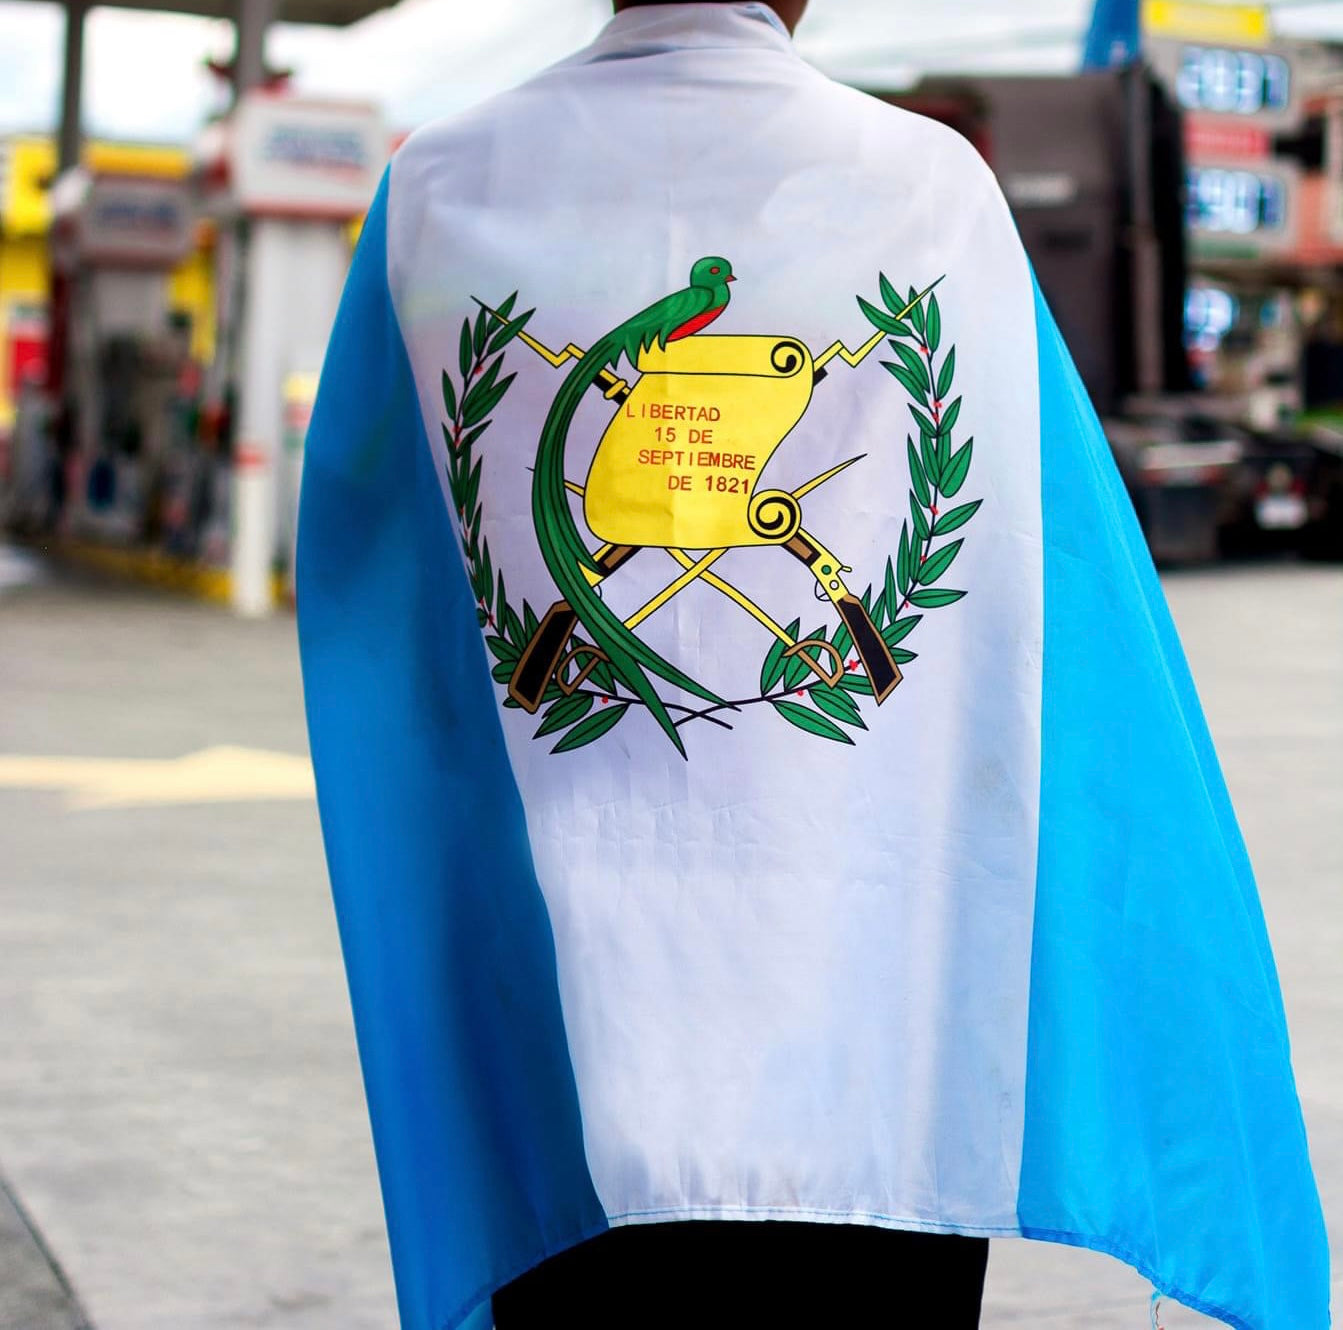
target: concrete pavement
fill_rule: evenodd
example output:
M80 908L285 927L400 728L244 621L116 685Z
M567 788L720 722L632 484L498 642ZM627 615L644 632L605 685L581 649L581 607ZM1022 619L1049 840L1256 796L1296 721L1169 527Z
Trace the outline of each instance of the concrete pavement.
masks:
M392 1330L395 1314L376 1180L314 808L280 780L245 800L93 807L56 779L45 787L0 789L0 1167L99 1330L199 1330L257 1326L288 1330ZM1297 1072L1328 1215L1343 1217L1343 570L1277 565L1174 575L1166 580L1257 867L1293 1027ZM0 756L169 760L221 747L301 756L305 746L291 618L256 624L164 596L59 578L0 591ZM1033 1243L997 1242L991 1259L985 1326L1139 1328L1146 1324L1146 1286L1109 1258ZM0 1299L0 1330L69 1330L78 1315L21 1223L0 1204L0 1288L23 1274L37 1300L21 1315ZM1173 1309L1166 1330L1211 1324Z

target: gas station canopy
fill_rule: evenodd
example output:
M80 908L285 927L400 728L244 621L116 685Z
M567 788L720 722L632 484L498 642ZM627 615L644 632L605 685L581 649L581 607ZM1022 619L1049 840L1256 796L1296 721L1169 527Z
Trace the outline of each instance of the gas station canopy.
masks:
M347 26L383 8L395 0L129 0L111 7L188 14L233 20L238 40L232 70L235 97L264 82L266 73L263 54L265 34L272 20L340 26ZM93 5L87 0L63 0L66 23L59 133L59 166L62 171L78 165L80 154L80 132L84 19Z
M391 4L395 0L277 0L272 16L276 21L334 26L348 26ZM213 18L237 20L240 7L236 0L119 0L113 7L145 11L187 14ZM68 11L73 7L69 2L61 6Z

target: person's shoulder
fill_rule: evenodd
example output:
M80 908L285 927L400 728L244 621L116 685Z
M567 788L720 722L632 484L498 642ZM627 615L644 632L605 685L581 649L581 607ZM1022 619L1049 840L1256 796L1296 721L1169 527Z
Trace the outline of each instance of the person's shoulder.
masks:
M392 177L402 191L429 168L438 168L455 158L469 163L483 139L488 138L508 104L516 95L516 89L486 99L462 111L433 119L413 130L398 147L392 158Z
M403 181L408 181L427 167L439 169L454 158L469 162L501 129L529 116L534 118L544 111L544 103L555 80L580 63L584 52L580 51L540 71L516 86L493 94L460 111L433 119L418 127L401 143L393 157L394 173Z
M809 69L809 90L826 112L830 129L845 136L858 150L889 155L891 164L909 162L935 163L963 173L969 181L996 188L996 178L976 147L958 131L940 121L889 102L883 96L834 80L814 69Z

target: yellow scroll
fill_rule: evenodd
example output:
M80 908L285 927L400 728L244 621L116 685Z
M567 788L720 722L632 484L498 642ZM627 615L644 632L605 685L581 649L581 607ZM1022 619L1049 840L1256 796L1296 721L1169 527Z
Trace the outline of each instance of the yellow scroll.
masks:
M603 435L585 484L584 509L587 526L600 539L610 544L695 550L780 544L794 536L802 520L796 497L781 490L756 490L761 471L806 410L813 388L813 361L804 343L791 337L699 335L642 352L636 365L641 375Z

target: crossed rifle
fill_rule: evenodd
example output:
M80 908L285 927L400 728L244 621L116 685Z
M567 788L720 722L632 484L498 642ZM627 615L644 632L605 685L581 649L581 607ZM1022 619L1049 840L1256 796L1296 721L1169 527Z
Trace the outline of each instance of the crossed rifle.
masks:
M806 566L816 580L818 599L830 599L848 630L879 706L898 685L903 676L862 601L849 590L841 575L854 571L799 524L781 546ZM606 656L597 646L582 644L571 649L569 643L579 623L577 612L563 598L550 606L524 649L509 684L508 694L529 713L537 712L552 678L566 695L573 694ZM696 557L682 548L663 547L683 571L623 622L631 631L694 581L700 580L738 605L785 645L785 657L799 656L829 687L837 686L845 673L845 659L832 643L823 639L796 639L747 594L711 569L732 546L722 546ZM595 588L646 546L606 543L592 555L595 568L582 570ZM879 345L887 333L879 330L854 352L837 340L812 361L814 385L828 376L824 365L837 356L854 368ZM824 471L793 490L771 492L780 500L791 501L800 519L800 499L866 456L862 453ZM555 369L586 354L572 342L557 353L522 330L517 338ZM610 369L602 369L592 385L619 408L627 401L633 387ZM902 319L934 289L936 281L907 304L895 318ZM586 493L582 485L566 481L567 490L581 498ZM568 678L569 666L579 664L578 674ZM829 669L818 656L817 651L829 657ZM498 313L477 301L490 315Z

